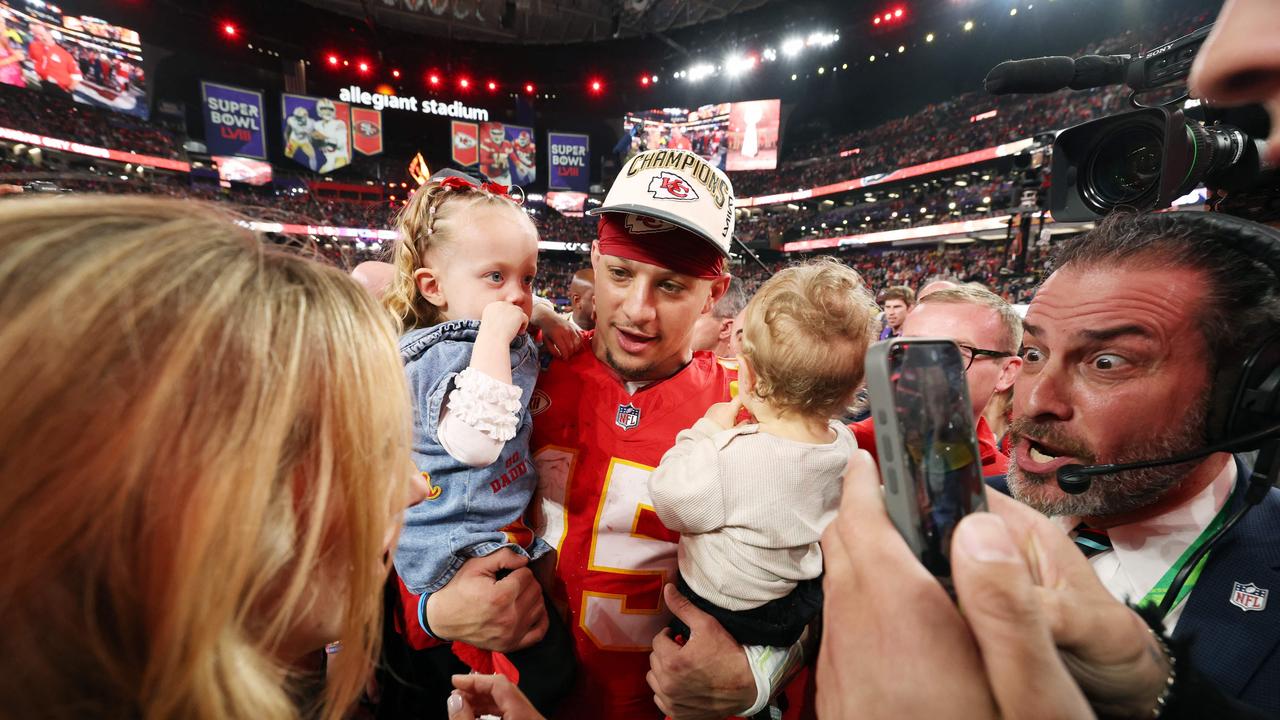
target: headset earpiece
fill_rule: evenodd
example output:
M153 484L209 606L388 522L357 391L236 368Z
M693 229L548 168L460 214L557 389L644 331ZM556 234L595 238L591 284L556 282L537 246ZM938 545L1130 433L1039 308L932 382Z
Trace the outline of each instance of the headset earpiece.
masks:
M1215 444L1257 432L1280 423L1280 319L1275 323L1241 356L1223 359L1215 373L1208 421L1208 444ZM1220 213L1185 213L1180 213L1180 222L1200 226L1205 232L1213 235L1225 248L1250 258L1270 269L1272 285L1280 293L1280 230L1259 223Z

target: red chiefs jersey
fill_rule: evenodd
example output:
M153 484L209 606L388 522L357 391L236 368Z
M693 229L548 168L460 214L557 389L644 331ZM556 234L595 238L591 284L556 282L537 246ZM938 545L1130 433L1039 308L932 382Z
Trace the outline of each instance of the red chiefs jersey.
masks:
M493 142L490 138L486 137L481 140L479 147L479 161L482 174L487 178L493 179L502 178L510 173L508 161L513 149L512 143L508 141L497 143Z
M535 147L531 144L523 146L516 144L514 147L514 160L516 165L520 167L522 172L527 174L534 167L536 160L535 151Z
M653 510L648 488L649 476L681 431L691 426L714 403L728 401L736 387L736 363L705 352L695 353L690 364L673 376L629 395L621 382L588 348L564 362L556 361L541 376L531 402L534 424L531 446L539 477L539 502L531 510L535 527L558 552L555 594L557 602L567 602L578 662L578 686L562 703L560 717L591 717L606 720L648 720L661 717L646 681L653 638L668 624L671 616L661 599L662 586L676 578L678 534L664 527Z

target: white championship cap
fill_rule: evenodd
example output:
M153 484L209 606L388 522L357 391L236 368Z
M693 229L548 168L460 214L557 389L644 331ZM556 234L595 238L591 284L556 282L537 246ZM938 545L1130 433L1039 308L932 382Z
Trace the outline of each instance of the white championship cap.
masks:
M624 166L608 192L603 205L588 212L591 216L607 212L635 214L663 221L693 233L707 240L724 255L728 257L735 224L735 200L731 184L726 175L693 152L682 150L651 150L634 155Z

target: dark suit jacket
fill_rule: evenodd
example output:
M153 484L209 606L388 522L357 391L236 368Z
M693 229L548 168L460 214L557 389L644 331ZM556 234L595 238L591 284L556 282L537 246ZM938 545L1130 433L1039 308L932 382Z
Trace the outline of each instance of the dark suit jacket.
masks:
M1273 488L1259 505L1251 510L1212 548L1200 576L1183 609L1173 637L1189 644L1190 664L1211 681L1227 696L1263 711L1268 716L1280 716L1280 490ZM1268 592L1265 609L1245 611L1230 602L1236 582L1246 585L1251 583ZM1250 470L1237 456L1237 484L1230 501L1233 511L1242 504ZM1008 495L1007 481L1002 477L987 477L987 484Z
M1190 642L1190 663L1211 680L1227 695L1274 716L1280 715L1280 490L1272 488L1259 505L1250 510L1235 527L1212 548L1195 587L1188 598L1174 633L1174 638ZM1268 592L1265 609L1245 611L1230 602L1237 582L1246 585L1251 583ZM1233 511L1242 505L1249 469L1237 458L1238 482L1231 500Z

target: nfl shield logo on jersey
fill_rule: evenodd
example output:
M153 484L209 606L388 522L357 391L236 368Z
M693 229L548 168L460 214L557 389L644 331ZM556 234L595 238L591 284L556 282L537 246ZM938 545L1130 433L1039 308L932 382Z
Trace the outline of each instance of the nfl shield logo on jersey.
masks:
M1235 582L1230 600L1232 604L1244 611L1261 611L1265 609L1269 590L1257 587L1253 582L1245 583Z
M615 420L616 424L624 430L629 430L635 428L638 424L640 420L640 409L630 404L619 405Z

